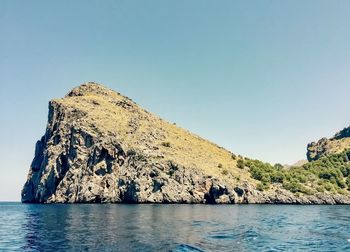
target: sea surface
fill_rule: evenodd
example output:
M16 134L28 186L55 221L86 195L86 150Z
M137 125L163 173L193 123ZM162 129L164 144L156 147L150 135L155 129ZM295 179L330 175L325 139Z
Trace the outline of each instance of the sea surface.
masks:
M49 205L10 203L0 203L0 251L343 251L350 250L350 206L244 205L140 205L112 204L98 205L90 204L68 205Z

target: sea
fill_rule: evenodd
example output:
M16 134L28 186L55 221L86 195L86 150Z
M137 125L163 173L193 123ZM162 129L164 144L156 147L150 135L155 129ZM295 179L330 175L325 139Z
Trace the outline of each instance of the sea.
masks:
M2 202L0 206L0 251L177 251L350 251L350 206L304 205L204 205L110 204L64 204L54 205L10 203Z

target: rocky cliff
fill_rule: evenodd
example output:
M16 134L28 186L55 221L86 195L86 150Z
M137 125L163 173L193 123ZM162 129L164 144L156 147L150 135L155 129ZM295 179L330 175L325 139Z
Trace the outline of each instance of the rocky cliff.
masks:
M295 194L276 183L265 191L256 189L259 181L253 179L248 168L244 166L244 158L236 155L173 124L165 121L141 108L130 99L95 83L86 83L74 89L63 98L50 101L47 129L44 135L36 144L35 153L26 182L22 191L22 202L31 203L84 203L93 202L98 203L117 202L140 203L299 203L303 204L312 203L350 203L348 195L320 193L313 195Z
M314 161L319 159L323 157L326 157L332 154L339 153L340 153L350 148L350 127L348 127L338 132L331 138L323 138L315 142L308 144L307 149L307 157L308 161Z

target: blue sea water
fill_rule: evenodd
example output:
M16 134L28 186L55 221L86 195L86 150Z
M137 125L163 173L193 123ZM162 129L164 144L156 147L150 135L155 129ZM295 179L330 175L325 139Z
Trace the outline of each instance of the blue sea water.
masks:
M350 250L350 206L244 205L133 205L115 204L95 205L91 204L69 205L45 205L10 203L0 203L0 251L343 251Z

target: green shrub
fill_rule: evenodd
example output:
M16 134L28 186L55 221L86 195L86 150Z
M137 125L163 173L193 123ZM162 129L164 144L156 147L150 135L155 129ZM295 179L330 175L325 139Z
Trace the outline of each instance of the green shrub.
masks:
M244 169L245 165L243 160L241 159L240 158L237 162L237 167L241 169Z
M342 167L341 170L342 173L344 177L348 177L350 174L350 167L348 166L344 166L346 167Z
M269 184L271 182L271 178L270 175L265 173L265 175L264 173L261 179L261 182L263 182L263 184Z
M253 167L250 168L251 177L257 180L261 181L264 175L264 172L259 168L253 166Z
M278 163L274 165L275 170L276 169L281 169L279 170L283 169L283 165Z
M223 171L222 169L222 173L221 171L222 175L226 175L224 176L228 175L228 171L229 170L225 169Z
M162 142L162 146L167 147L167 148L171 147L171 146L170 142Z
M127 152L127 156L132 156L136 155L136 151L133 149L129 149Z
M324 192L324 188L320 186L316 187L317 192L319 192L323 193Z
M297 178L300 183L304 183L308 181L307 180L306 177L302 174L300 175L298 175Z
M336 178L336 182L339 188L343 189L346 188L346 184L342 178Z
M299 192L303 191L302 190L302 188L301 184L295 181L291 182L288 182L283 184L283 187L288 190L294 193Z
M277 172L273 172L270 177L271 177L271 182L274 183L283 183L285 176L282 172L276 171Z
M349 176L346 180L346 184L349 191L350 191L350 178Z
M327 182L327 184L326 182L324 186L325 190L330 191L334 188L333 187L331 183Z
M260 191L264 191L265 189L264 185L262 183L258 183L256 187L256 189Z

